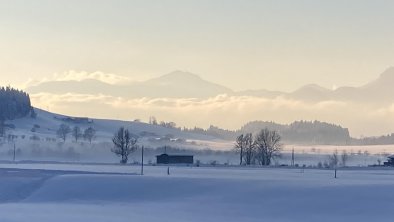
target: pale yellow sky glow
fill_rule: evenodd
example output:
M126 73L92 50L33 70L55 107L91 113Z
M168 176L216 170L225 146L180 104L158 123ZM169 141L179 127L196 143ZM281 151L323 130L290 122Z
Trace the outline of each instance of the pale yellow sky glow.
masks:
M0 66L1 74L0 81L6 84L20 84L27 78L40 79L70 70L111 73L138 79L145 79L180 69L196 73L207 79L235 89L258 89L263 88L291 91L307 83L316 83L330 88L334 85L361 85L373 79L379 73L394 63L394 45L392 41L394 34L392 25L394 4L390 1L257 1L225 0L206 1L180 0L158 1L101 1L50 1L46 0L30 1L2 1L0 9Z
M236 90L263 89L290 92L313 82L331 90L343 86L361 86L375 79L387 68L394 65L394 13L394 2L381 0L320 1L308 0L292 1L258 0L174 0L162 1L112 0L52 1L48 0L26 1L18 0L12 1L0 0L0 85L12 85L24 88L42 82L57 80L70 80L95 79L112 84L123 84L150 79L177 70L182 70L197 74L204 79ZM313 102L284 98L267 98L248 96L220 95L200 100L160 98L156 100L144 98L129 99L113 97L109 91L98 94L81 95L75 92L59 95L41 93L32 95L36 106L68 114L122 119L143 118L153 115L166 120L172 120L186 126L208 126L212 124L234 129L239 127L245 122L256 119L277 121L285 123L301 119L313 120L317 119L341 124L350 128L353 135L372 135L394 132L393 104L366 105L358 102L350 103L335 100Z

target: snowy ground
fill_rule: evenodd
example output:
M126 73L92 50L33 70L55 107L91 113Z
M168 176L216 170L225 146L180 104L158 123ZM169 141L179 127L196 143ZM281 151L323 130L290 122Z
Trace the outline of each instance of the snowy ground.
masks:
M299 169L257 168L211 168L171 167L171 175L167 176L167 168L159 166L153 167L146 167L144 176L137 175L139 168L135 166L97 165L45 164L0 164L0 221L5 222L32 221L55 221L59 222L68 221L116 222L123 221L265 221L387 221L392 217L394 193L392 189L394 185L394 170L387 168L374 169L368 168L340 170L338 179L333 179L333 171L310 169L303 171Z

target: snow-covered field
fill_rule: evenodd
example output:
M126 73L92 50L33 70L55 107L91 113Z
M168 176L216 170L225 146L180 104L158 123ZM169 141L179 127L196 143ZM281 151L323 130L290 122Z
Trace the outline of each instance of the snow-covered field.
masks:
M389 221L392 217L394 193L394 169L386 168L355 168L338 171L339 179L334 179L332 170L307 169L303 172L299 169L219 167L215 168L201 167L170 167L170 175L167 175L167 167L158 166L145 167L145 176L138 175L140 168L135 166L59 164L0 164L0 221L5 222L32 221L55 221L59 222L68 221L114 222L121 221L261 221Z

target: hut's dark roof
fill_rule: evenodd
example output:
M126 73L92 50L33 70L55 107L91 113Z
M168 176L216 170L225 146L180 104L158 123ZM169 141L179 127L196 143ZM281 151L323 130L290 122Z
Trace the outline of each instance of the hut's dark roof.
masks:
M184 154L160 154L162 155L157 155L157 157L163 156L174 157L189 157L194 155Z

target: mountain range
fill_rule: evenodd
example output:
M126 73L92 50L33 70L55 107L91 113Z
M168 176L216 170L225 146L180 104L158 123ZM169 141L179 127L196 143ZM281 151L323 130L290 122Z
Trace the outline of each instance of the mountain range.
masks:
M281 96L288 98L305 101L315 102L332 100L339 101L345 101L367 103L390 103L394 102L394 96L392 95L394 83L394 67L390 67L383 72L377 79L362 86L358 87L347 87L349 86L340 87L334 90L325 88L316 84L308 84L290 93L261 90L237 92L238 95L242 95L266 97L271 98Z
M160 77L140 82L134 82L123 85L115 85L103 82L93 79L88 79L80 81L52 81L44 82L34 86L29 87L25 90L31 94L43 92L55 94L73 93L86 94L103 94L117 97L132 98L139 98L143 97L156 98L161 98L165 97L172 98L204 98L221 94L233 94L232 90L223 86L207 81L192 73L177 71L175 71Z
M340 101L367 102L365 103L390 103L394 102L394 98L392 94L394 83L394 67L390 67L379 76L376 80L359 87L340 87L334 90L328 89L315 84L306 85L293 92L286 92L263 90L255 90L235 91L229 88L203 79L197 75L192 73L180 71L175 71L157 78L150 79L146 81L134 82L121 85L116 85L103 82L93 79L87 79L80 81L48 81L26 88L26 91L32 94L44 92L54 94L76 93L81 94L103 94L117 97L132 98L140 98L144 97L151 98L206 98L224 94L235 96L249 96L269 98L282 97L298 100L314 102L333 100Z

